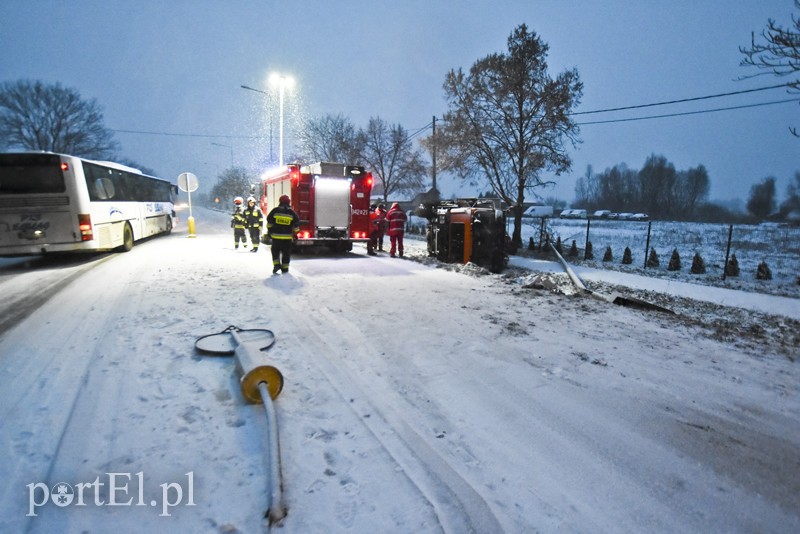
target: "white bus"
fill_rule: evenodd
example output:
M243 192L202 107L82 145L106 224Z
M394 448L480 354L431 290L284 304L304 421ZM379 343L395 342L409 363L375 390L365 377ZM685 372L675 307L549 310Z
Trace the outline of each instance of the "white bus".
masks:
M178 187L165 180L145 175L135 169L114 163L87 160L72 156L47 152L21 152L17 153L0 153L0 256L36 255L57 252L131 250L135 241L158 234L171 232L174 222L173 199Z

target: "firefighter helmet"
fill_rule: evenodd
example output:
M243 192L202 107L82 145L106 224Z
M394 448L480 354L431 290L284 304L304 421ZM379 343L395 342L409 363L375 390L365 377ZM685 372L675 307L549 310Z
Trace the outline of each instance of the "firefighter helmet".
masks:
M238 196L234 198L234 204L238 206L238 205L242 205L243 201L242 197Z
M249 204L251 202L255 203L256 201L256 200L253 196L249 196L247 199L247 203Z
M291 201L290 202L290 197L287 195L281 195L279 199L279 204L282 204L289 205Z

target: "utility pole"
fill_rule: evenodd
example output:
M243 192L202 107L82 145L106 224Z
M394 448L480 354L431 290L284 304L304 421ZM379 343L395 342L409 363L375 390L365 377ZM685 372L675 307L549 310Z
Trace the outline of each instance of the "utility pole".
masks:
M433 132L432 139L433 143L432 150L432 189L437 191L436 182L436 152L437 148L436 137L436 118L434 114L432 122L432 128Z

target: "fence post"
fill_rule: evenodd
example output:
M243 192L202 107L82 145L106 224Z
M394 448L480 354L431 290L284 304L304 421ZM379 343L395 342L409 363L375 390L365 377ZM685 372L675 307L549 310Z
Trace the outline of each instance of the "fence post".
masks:
M586 252L588 249L589 240L590 226L591 218L587 215L587 220L586 237L584 259L586 259Z
M732 223L729 227L728 239L727 243L725 259L722 280L724 281L726 280L728 261L729 263L729 256L731 244L732 236Z
M649 246L651 234L651 227L652 221L649 221L648 224L647 237L646 242L646 246L644 258L644 267L646 270L647 266L648 256L649 250Z
M543 216L540 220L541 221L540 226L540 243L539 248L540 252L543 250L544 232L546 217Z

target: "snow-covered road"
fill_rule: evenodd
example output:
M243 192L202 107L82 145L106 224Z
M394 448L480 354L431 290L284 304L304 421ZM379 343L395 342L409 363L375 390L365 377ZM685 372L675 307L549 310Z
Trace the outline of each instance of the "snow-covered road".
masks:
M0 455L0 532L148 531L153 532L256 532L268 529L264 521L268 468L264 455L266 421L262 406L243 402L232 359L195 354L194 339L233 326L271 329L278 339L266 358L284 374L285 386L277 402L287 515L281 532L612 532L737 531L786 532L800 530L800 406L798 365L774 354L755 354L708 337L671 316L608 305L595 300L528 290L501 276L471 276L406 260L366 256L358 246L353 254L296 256L289 275L271 276L268 251L234 252L226 215L196 209L198 238L188 239L184 231L136 245L130 253L106 257L91 267L66 265L70 281L0 336ZM0 291L23 303L51 273L44 268L0 278ZM71 504L41 503L59 481L74 490Z

